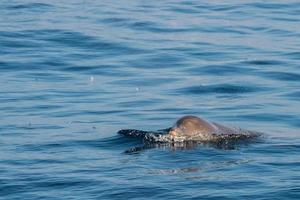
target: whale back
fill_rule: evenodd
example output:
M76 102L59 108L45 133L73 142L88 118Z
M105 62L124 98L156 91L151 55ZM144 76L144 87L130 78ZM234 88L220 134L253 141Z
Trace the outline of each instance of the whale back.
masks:
M190 137L201 134L205 135L213 133L217 131L217 129L214 125L207 121L198 117L192 116L187 116L180 118L174 125L171 131L174 131L180 135L181 136L186 136Z
M154 142L182 142L186 141L211 142L230 141L230 140L234 141L248 139L253 139L258 137L262 135L262 133L247 130L239 128L225 126L217 123L207 121L201 118L193 116L184 116L177 121L172 128L156 131L145 131L130 129L120 130L118 133L122 135L142 139L143 141Z

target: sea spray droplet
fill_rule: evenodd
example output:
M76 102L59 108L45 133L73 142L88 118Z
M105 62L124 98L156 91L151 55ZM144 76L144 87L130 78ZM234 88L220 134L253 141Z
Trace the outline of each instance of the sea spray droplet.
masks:
M96 80L95 79L92 75L90 78L90 82L92 83Z

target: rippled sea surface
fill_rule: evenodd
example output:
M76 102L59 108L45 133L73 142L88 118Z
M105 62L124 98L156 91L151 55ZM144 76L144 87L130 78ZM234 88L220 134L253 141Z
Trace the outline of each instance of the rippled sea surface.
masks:
M15 0L2 0L0 6L0 199L7 199L300 199L300 1L200 1L188 0L144 1L74 0L70 1L52 0L45 1ZM128 149L141 145L141 142L118 136L117 130L131 128L146 130L156 130L170 127L182 115L197 115L212 121L262 132L266 135L261 141L240 145L232 149L221 149L201 144L190 148L178 148L170 146L159 146L131 153L123 153Z

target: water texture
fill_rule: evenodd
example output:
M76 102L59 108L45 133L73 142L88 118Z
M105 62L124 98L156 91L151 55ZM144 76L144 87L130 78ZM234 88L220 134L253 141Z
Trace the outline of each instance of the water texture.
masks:
M0 6L0 199L221 199L300 199L300 1L198 1L194 0L138 1L102 1L82 0L62 1L2 0ZM131 153L125 151L140 146L141 142L117 135L118 130L131 128L143 130L156 130L170 127L180 117L187 114L201 116L209 120L266 133L266 137L262 141L238 145L232 149L217 148L209 145L183 146L156 146Z

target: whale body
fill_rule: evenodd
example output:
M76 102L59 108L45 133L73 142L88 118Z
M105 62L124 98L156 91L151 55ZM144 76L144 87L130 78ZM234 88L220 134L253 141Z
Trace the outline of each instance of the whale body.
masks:
M219 124L220 123L210 122L202 118L194 116L184 116L176 121L173 127L167 129L155 131L146 131L131 129L125 129L118 131L118 135L119 134L130 137L139 138L149 142L184 142L188 141L205 142L213 142L235 140L240 140L253 139L258 137L263 134L258 132L235 127L231 127Z

